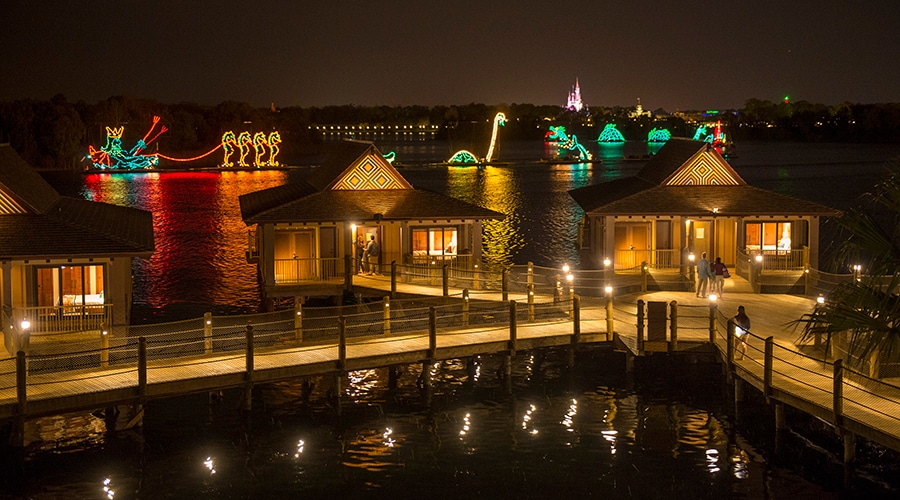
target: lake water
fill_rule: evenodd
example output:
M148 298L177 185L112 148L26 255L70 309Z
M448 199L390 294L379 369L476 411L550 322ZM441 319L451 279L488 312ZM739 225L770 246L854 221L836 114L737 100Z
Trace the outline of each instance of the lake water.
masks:
M214 405L204 395L149 403L141 432L110 433L102 415L80 414L42 419L27 426L31 443L25 463L4 462L0 496L36 498L106 498L103 483L107 479L117 498L199 498L346 497L453 498L467 496L515 498L596 497L629 498L823 498L837 495L840 474L824 454L801 452L783 462L771 454L771 414L737 421L729 411L716 367L700 365L667 366L665 361L645 360L635 380L625 379L620 355L598 349L582 353L576 373L567 371L563 352L521 353L514 361L512 396L506 395L498 378L499 358L482 358L474 381L459 360L437 364L434 404L425 408L414 383L421 366L408 366L397 390L388 391L385 371L353 372L344 386L344 417L336 418L328 400L329 380L315 380L311 394L304 396L300 382L260 387L250 416L238 412L237 393L228 392ZM240 219L237 196L291 181L309 170L302 168L285 172L47 175L61 193L153 211L157 249L152 258L135 266L135 310L140 323L259 309L255 268L244 261L248 229ZM485 226L486 258L499 263L578 264L574 246L580 211L566 191L636 173L643 163L621 161L623 153L642 153L640 143L600 150L592 147L605 161L601 164L563 165L518 164L483 168L400 166L400 171L414 186L441 192L508 214L507 220ZM731 165L752 185L842 208L873 185L891 163L897 168L900 145L740 144ZM396 150L398 161L407 165L442 161L452 154L448 143L435 142L379 144L383 151ZM896 493L896 471L874 459L859 487L870 494ZM550 156L543 143L501 144L497 158L512 162ZM765 405L750 403L746 411L765 413Z

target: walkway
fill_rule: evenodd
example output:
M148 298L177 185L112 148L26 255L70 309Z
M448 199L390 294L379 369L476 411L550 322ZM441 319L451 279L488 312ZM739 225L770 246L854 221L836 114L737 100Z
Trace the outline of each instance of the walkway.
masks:
M188 354L173 349L173 333L162 334L155 348L162 359L147 358L147 340L139 350L131 337L115 351L119 364L85 366L58 372L25 375L20 366L41 361L35 357L0 360L0 418L23 418L143 402L183 394L214 391L300 377L487 354L509 354L534 348L605 342L614 337L617 346L638 356L657 351L711 350L710 338L715 339L715 349L733 376L762 391L770 400L793 406L834 424L841 432L851 432L900 451L900 386L869 378L808 353L811 346L799 345L791 322L813 309L813 299L789 295L764 295L741 292L745 281L730 279L723 297L711 309L710 302L689 292L654 292L629 294L612 298L613 332L607 331L609 307L605 298L582 297L576 314L572 300L555 301L545 295L534 298L534 308L529 308L527 294L511 293L506 298L516 301L515 306L502 302L502 292L486 291L470 294L471 311L460 289L448 290L447 306L414 309L390 308L386 318L378 303L370 304L369 311L344 320L340 332L316 337L311 332L313 322L337 321L336 317L303 318L303 341L291 315L277 323L254 322L255 332L233 319L222 333L189 340L200 347ZM729 348L727 322L739 305L744 305L753 324L745 358L741 359ZM638 338L638 301L662 304L663 338L655 341L648 330ZM390 276L354 277L354 285L389 295ZM443 288L397 283L399 293L443 297ZM113 356L112 348L102 352L68 354L98 360ZM671 343L671 303L677 310L677 343ZM651 316L643 323L650 329ZM579 316L577 325L570 317Z

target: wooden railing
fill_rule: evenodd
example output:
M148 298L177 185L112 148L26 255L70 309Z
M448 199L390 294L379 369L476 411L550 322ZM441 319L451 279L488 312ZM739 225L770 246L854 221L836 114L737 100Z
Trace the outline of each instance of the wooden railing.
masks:
M642 262L646 262L651 268L658 269L670 269L681 267L680 250L676 249L662 249L652 250L648 249L646 250L616 250L614 257L614 264L617 271L631 270L640 271Z
M90 331L98 331L112 324L112 304L90 304L86 305L62 306L20 307L13 308L11 320L13 325L21 325L23 320L27 320L29 324L28 331L31 335L46 333L68 333Z
M275 269L275 284L293 284L310 281L326 281L338 279L342 279L344 275L343 264L343 259L339 258L294 258L290 259L275 259L274 263Z

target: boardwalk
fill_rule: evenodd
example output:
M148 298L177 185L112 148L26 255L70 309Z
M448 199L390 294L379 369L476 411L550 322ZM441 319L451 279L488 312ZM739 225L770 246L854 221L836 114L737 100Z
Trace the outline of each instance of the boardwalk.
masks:
M501 292L479 292L478 322L469 323L468 301L461 300L462 290L450 290L447 306L429 322L429 309L406 310L386 324L380 309L360 316L339 335L312 339L309 332L299 341L292 322L276 328L257 322L257 333L232 325L228 333L231 350L170 356L158 360L138 356L135 346L132 358L103 367L93 366L24 376L15 359L0 360L0 418L18 420L78 410L89 410L123 404L139 404L150 400L191 393L250 387L255 384L322 374L340 374L348 371L487 354L506 354L537 348L611 342L635 356L661 351L716 353L728 365L730 376L762 391L771 401L796 407L835 425L841 431L861 436L900 451L900 389L897 385L867 378L813 352L810 346L797 344L797 334L789 324L814 307L810 298L787 295L762 295L742 292L740 280L734 280L715 306L689 292L636 293L613 298L611 308L604 298L582 298L578 310L571 300L556 302L546 296L535 297L531 309L526 294L507 294L514 305L501 301ZM647 331L638 339L638 302L662 304L670 314L673 301L677 310L677 342L671 342L671 318L661 318L665 325L663 340L653 340ZM753 325L745 356L741 360L728 345L727 318L733 315L739 305L745 305ZM404 294L442 296L442 288L402 284ZM389 289L390 279L375 276L354 283L373 291ZM347 335L347 331L377 324L376 335ZM40 360L22 358L20 364L36 363ZM265 330L270 341L259 343ZM208 343L226 341L217 337Z

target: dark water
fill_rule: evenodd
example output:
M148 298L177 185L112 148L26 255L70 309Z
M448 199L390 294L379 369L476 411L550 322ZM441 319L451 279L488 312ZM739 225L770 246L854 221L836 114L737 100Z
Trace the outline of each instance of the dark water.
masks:
M513 498L600 497L625 498L825 498L839 495L840 474L829 454L805 451L774 457L770 416L764 403L746 407L751 417L736 421L730 413L716 367L640 365L636 381L625 380L619 355L595 350L582 353L576 374L566 370L562 353L522 353L514 359L513 394L507 396L498 377L500 359L482 358L476 380L469 380L459 360L437 365L434 405L425 408L415 383L420 367L408 366L397 391L388 391L385 371L352 372L342 388L345 416L336 419L329 397L330 380L314 380L313 392L304 398L300 382L259 387L250 416L238 411L238 394L229 392L212 405L205 394L149 404L142 431L110 433L103 415L79 414L42 419L27 426L30 445L24 465L6 460L0 494L6 497L51 498L108 498L102 482L109 480L115 498L202 498L345 497L454 498L468 496ZM214 313L255 311L259 304L254 268L244 261L248 230L240 220L237 195L284 183L304 172L130 174L48 177L62 193L152 210L158 248L151 260L137 264L135 299L140 321L156 321ZM524 164L483 168L401 166L401 173L417 187L438 191L509 214L506 221L485 227L486 253L494 261L557 266L576 262L574 223L582 216L567 190L632 174L643 164L621 161L623 150L596 150L607 159L603 164L563 165ZM899 146L741 144L732 165L750 184L842 208L874 184L890 162L900 155ZM881 463L878 449L854 487L874 497L896 493L896 471ZM446 143L378 144L406 164L444 160L452 153ZM502 144L499 159L529 159L546 154L544 144ZM824 438L823 450L834 450L834 441Z

